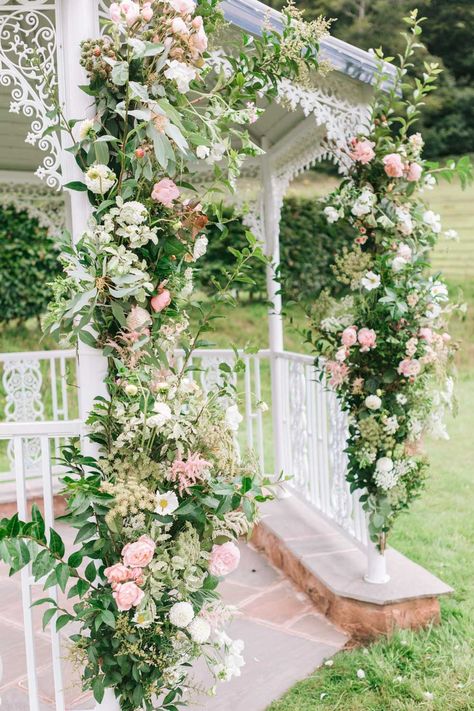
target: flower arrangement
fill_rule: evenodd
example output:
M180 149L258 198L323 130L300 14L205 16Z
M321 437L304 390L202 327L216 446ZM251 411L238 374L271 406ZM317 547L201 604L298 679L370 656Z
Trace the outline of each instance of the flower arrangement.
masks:
M205 394L192 377L190 359L194 348L206 345L202 335L213 328L220 304L232 302L231 285L251 279L249 263L255 257L266 260L251 233L246 248L234 251L236 265L215 282L215 295L202 303L193 297L193 273L207 248L206 226L212 218L224 229L219 207L213 206L213 194L233 188L243 158L260 153L246 129L261 113L258 104L276 97L278 82L283 76L308 82L310 71L318 69L318 43L329 25L322 20L307 25L291 4L285 12L283 34L266 28L260 40L244 35L227 56L210 47L223 22L216 0L158 0L136 2L125 0L110 5L110 19L101 38L83 42L81 60L90 81L84 90L95 100L96 116L78 122L67 119L57 105L57 123L66 134L85 179L67 184L66 189L87 191L93 210L89 228L74 245L66 234L62 247L63 275L54 282L54 296L45 323L47 331L63 339L100 348L109 359L108 400L98 399L88 419L91 440L97 445L98 456L85 456L72 444L62 451L67 512L62 520L77 529L77 550L67 555L62 539L54 529L48 531L36 506L28 523L15 517L0 522L0 555L15 572L31 562L34 580L46 579L45 589L57 584L75 600L72 610L47 597L37 603L49 605L43 621L55 620L56 630L75 622L71 654L82 665L84 686L101 703L106 689L113 689L123 711L146 708L176 711L194 686L188 672L193 661L204 656L216 679L227 680L241 672L243 643L229 639L223 627L231 612L221 602L216 589L221 578L235 570L240 560L236 539L249 533L269 486L252 459L240 456L235 434L240 421L229 365L222 364L222 383ZM202 167L214 175L210 187L200 190ZM189 327L191 313L198 313L196 331ZM177 345L185 355L176 359Z
M421 450L423 433L445 437L444 414L452 407L453 384L453 358L456 348L447 330L447 320L457 306L449 301L448 290L440 275L429 276L428 254L441 234L440 218L423 203L422 192L433 187L438 177L450 179L457 173L464 185L471 177L468 158L442 169L421 159L423 140L413 129L425 96L434 89L439 70L437 64L425 64L422 78L413 75L413 54L420 45L421 23L415 10L407 19L406 50L400 58L396 80L389 92L381 88L385 78L381 69L367 132L353 138L347 154L351 161L348 174L339 188L326 198L323 211L329 223L344 224L352 229L352 241L335 260L334 271L336 278L347 290L341 301L324 292L311 310L312 330L307 336L315 349L321 377L327 377L349 417L348 454L348 481L352 490L362 490L361 500L369 514L371 539L384 549L385 537L398 513L406 508L421 489L426 475L427 461Z

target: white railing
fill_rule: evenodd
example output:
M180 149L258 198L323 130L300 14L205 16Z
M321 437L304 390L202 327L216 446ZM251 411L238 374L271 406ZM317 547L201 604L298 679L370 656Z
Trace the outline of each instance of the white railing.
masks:
M52 464L57 441L65 442L71 437L78 437L81 433L81 424L78 420L68 421L25 423L0 423L0 440L10 442L12 446L16 491L16 506L21 520L29 520L27 482L25 474L26 470L27 444L32 438L38 439L40 448L41 496L43 500L45 524L47 528L54 527L54 499L55 481L59 473L58 468ZM27 565L21 572L22 601L26 664L28 684L29 711L40 711L42 704L39 697L38 668L44 666L46 661L42 655L41 661L37 652L37 641L31 605L35 598L48 596L57 599L58 592L55 585L39 595L33 590L45 580L35 582L31 572L31 565ZM65 711L65 683L70 684L70 679L64 682L62 672L63 661L66 655L61 649L60 635L56 632L54 619L50 622L49 629L51 645L51 661L53 673L55 706L56 711Z
M289 476L291 489L362 545L367 545L366 519L356 494L351 495L345 478L347 461L344 451L347 431L346 417L339 408L335 394L318 381L311 356L283 351L274 355L280 362L281 381L278 385L283 408L273 416L281 418L282 441L274 441L272 416L262 414L261 401L271 404L270 369L271 352L266 349L254 354L238 353L244 364L243 370L233 376L233 382L240 396L241 410L244 420L240 443L256 452L262 471L275 474L275 448L280 448L278 460L282 462L284 473ZM67 419L68 412L77 412L75 351L44 351L0 355L6 404L4 420L41 420L48 411L54 419ZM207 392L221 380L220 364L225 362L231 366L235 363L235 352L229 349L197 349L189 362L196 370L190 373ZM35 437L29 441L25 452L26 480L31 493L41 484L38 464L40 457L39 439ZM15 478L11 471L0 476L0 501L10 499ZM36 403L27 409L24 405L30 399ZM176 356L179 361L183 354L177 350ZM56 437L56 452L60 442Z

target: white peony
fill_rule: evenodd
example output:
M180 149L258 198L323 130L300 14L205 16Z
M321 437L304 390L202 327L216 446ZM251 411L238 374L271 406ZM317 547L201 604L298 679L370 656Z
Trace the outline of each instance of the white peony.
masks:
M240 413L237 405L235 404L228 407L226 411L225 416L226 423L229 429L237 433L239 426L243 419L243 417Z
M190 82L196 78L197 74L196 69L193 67L177 60L172 60L168 62L168 69L165 70L164 74L166 78L175 81L179 92L184 93L188 93Z
M108 168L108 166L101 164L95 164L88 169L85 175L85 182L88 189L95 194L105 194L116 182L116 174Z
M206 254L208 245L208 241L207 237L203 235L203 236L198 237L194 245L193 252L193 257L194 261L198 260L198 259Z
M171 491L162 493L158 492L156 494L156 504L155 513L159 514L164 516L172 514L179 506L179 502L175 492Z
M204 145L197 146L196 153L196 154L199 159L204 159L208 157L210 153L210 148Z
M377 410L381 408L382 402L381 398L376 395L368 395L365 400L364 403L367 408L371 410Z
M365 276L361 280L361 284L366 290L370 291L379 287L381 282L380 276L372 271L368 271Z
M202 617L195 617L192 621L187 628L190 634L193 641L199 644L203 644L207 642L210 636L211 630L210 624Z
M155 402L154 408L155 415L150 416L147 420L147 425L151 427L161 427L172 417L172 413L170 407L166 403L162 402Z
M423 213L423 222L429 227L430 227L433 232L437 234L441 232L441 220L440 215L431 210L428 210Z
M340 218L341 216L339 211L335 208L331 206L327 206L324 210L323 212L327 220L330 224L337 222Z
M169 612L169 617L171 624L179 628L186 628L190 624L194 617L194 611L192 605L188 602L179 602L174 604L171 608Z

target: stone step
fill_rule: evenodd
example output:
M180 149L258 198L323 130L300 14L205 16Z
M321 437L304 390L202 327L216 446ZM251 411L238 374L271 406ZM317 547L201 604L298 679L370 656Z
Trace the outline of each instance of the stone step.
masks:
M389 634L396 628L420 628L439 621L439 597L451 593L452 589L433 574L390 547L386 553L390 581L376 586L363 580L366 569L366 556L361 547L335 524L329 521L295 495L264 505L262 518L253 535L252 542L260 550L313 601L318 610L355 640L366 640L382 634Z

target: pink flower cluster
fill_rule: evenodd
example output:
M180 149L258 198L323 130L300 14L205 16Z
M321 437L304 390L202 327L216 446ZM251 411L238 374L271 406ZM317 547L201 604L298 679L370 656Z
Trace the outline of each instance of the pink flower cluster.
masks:
M351 140L352 150L350 153L350 157L355 161L360 163L364 165L368 164L375 156L374 147L375 143L366 139L359 140L355 138Z
M211 466L210 462L203 459L199 453L188 453L188 460L176 459L173 463L168 476L169 480L179 484L179 490L180 496L183 492L190 493L189 487L203 481L203 476L207 469Z
M387 176L393 178L398 178L405 177L407 181L414 182L420 179L422 172L422 168L419 164L414 162L404 163L400 154L396 153L387 154L383 159L384 169Z
M139 586L143 584L143 568L149 565L154 555L156 544L148 535L142 535L136 542L126 544L122 550L123 563L117 563L105 569L104 573L113 590L113 595L119 611L126 611L139 605L143 599L145 593Z
M144 22L149 22L153 16L152 2L144 2L141 10L139 3L128 0L123 0L119 3L115 2L111 4L109 11L111 20L116 24L125 24L130 28L140 17Z
M349 368L347 364L335 361L330 360L325 364L326 371L330 376L329 384L334 387L337 387L343 384L348 378L349 372Z
M412 358L406 358L399 362L398 373L403 376L412 380L420 373L421 369L421 365L418 359Z

